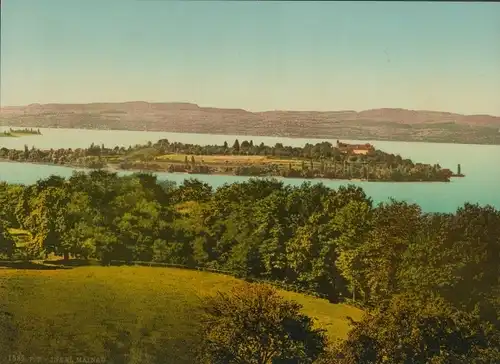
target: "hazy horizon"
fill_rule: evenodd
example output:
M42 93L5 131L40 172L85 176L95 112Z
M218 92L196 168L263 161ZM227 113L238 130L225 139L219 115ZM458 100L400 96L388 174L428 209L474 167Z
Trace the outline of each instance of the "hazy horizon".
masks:
M470 115L500 115L500 3L436 3L260 2L108 1L100 3L53 0L4 0L2 4L1 81L1 107L52 103L67 104L106 103L139 101L154 102L188 102L204 107L240 109L254 112L280 110L307 111L356 111L385 108L449 112Z
M500 117L500 115L488 114L465 114L447 110L438 110L408 109L393 107L383 107L371 109L363 109L355 110L349 109L327 110L309 110L305 109L301 110L291 109L257 110L252 110L239 107L233 107L227 108L210 105L201 105L195 102L181 101L157 101L135 100L130 100L126 101L117 101L111 102L103 101L83 103L74 102L68 103L60 103L56 102L46 103L34 103L22 105L2 105L1 108L14 108L27 107L37 105L79 105L102 104L114 104L137 103L143 102L153 104L190 104L195 105L201 108L211 108L231 110L241 110L253 113L276 112L321 112L359 112L375 110L405 110L419 112L425 112L448 113L458 114L466 116L476 116L483 115L487 116Z

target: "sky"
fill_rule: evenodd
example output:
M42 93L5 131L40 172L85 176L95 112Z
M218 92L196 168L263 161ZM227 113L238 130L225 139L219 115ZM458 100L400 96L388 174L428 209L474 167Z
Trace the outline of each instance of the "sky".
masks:
M287 2L235 1L104 0L1 0L1 105L25 105L33 103L77 103L138 101L161 102L193 102L201 106L239 108L254 111L277 110L363 110L377 108L399 108L446 111L459 113L500 115L500 3L389 2Z

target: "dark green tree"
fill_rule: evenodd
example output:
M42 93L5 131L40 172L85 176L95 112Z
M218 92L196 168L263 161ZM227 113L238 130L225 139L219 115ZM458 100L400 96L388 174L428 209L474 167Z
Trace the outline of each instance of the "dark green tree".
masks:
M313 328L313 319L302 314L300 304L283 299L276 290L269 286L258 284L243 284L232 289L230 293L221 293L206 299L203 305L203 333L204 341L200 358L202 363L221 364L241 363L256 364L289 363L312 363L324 350L326 343L326 338L323 330Z
M13 238L8 229L9 225L0 215L0 256L4 256L8 258L11 258L15 250L16 246L15 242Z
M383 305L372 313L367 313L360 322L352 322L352 328L346 341L339 343L334 354L328 362L340 364L355 364L360 363L373 364L392 363L396 364L417 363L462 363L487 364L500 362L500 340L499 331L489 324L479 320L477 316L456 310L440 298L423 303L416 301L414 297L402 296L396 296L388 303Z
M232 148L233 154L238 154L240 150L240 144L237 138L234 143Z

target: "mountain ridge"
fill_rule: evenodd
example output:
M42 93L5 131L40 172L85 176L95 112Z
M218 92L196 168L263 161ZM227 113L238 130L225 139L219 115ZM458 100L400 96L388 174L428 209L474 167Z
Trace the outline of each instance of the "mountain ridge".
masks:
M500 116L474 114L469 115L440 111L414 110L398 108L383 108L363 110L313 111L278 110L254 112L237 108L224 108L208 107L186 102L153 103L142 101L129 101L119 103L103 102L99 103L75 104L54 103L4 107L0 109L0 125L63 128L151 131L218 134L270 136L313 138L422 141L485 144L500 144Z
M34 111L39 108L42 109L66 109L74 107L78 108L85 107L89 107L93 108L101 106L106 107L115 106L129 106L137 108L141 108L168 109L189 110L197 110L227 112L227 111L238 112L242 112L254 114L286 113L309 114L340 114L377 115L381 114L384 116L398 114L430 114L438 116L446 116L462 118L479 118L498 119L500 122L500 116L485 114L464 114L446 111L428 110L420 110L400 108L387 108L389 107L361 110L362 111L350 110L327 110L323 111L311 110L289 110L283 109L259 111L252 111L241 108L228 108L201 106L195 103L185 102L157 102L135 101L126 101L124 102L103 102L81 103L48 103L44 104L36 103L25 105L5 106L0 108L0 113L7 111L22 111L27 110Z

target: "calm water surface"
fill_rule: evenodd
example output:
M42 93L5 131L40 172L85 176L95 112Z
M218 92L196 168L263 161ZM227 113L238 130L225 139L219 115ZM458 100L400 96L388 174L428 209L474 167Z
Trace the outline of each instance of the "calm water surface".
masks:
M451 212L466 202L489 204L500 209L500 146L467 145L451 144L368 141L383 151L400 155L422 163L438 163L443 167L456 171L459 162L466 177L453 179L451 183L396 183L310 180L314 183L320 181L329 187L333 188L350 183L361 186L375 202L384 201L391 197L417 203L427 212ZM0 147L23 149L25 144L43 149L58 148L87 148L91 143L102 144L108 147L142 144L164 138L173 141L196 144L223 144L226 140L230 145L236 139L245 140L272 145L279 142L284 145L301 146L308 142L313 144L325 140L271 137L193 134L158 132L116 131L106 131L71 129L40 129L43 135L29 136L17 138L0 138ZM21 183L30 184L54 174L69 177L74 169L66 167L0 162L0 179L12 183ZM217 187L227 183L245 180L249 177L210 175L189 175ZM186 178L186 174L158 173L159 179L167 179L180 183ZM299 179L284 179L286 184L299 185L305 180ZM327 140L334 144L337 140ZM367 142L353 140L348 142Z

